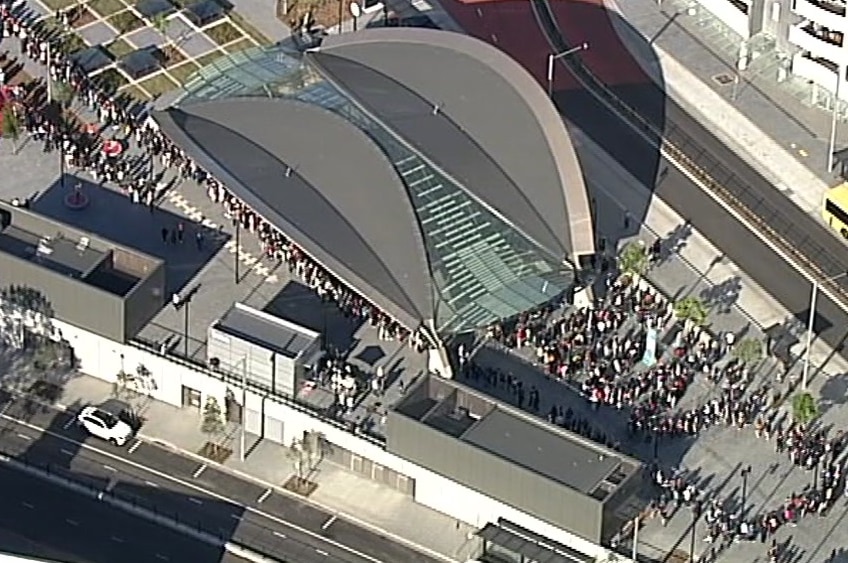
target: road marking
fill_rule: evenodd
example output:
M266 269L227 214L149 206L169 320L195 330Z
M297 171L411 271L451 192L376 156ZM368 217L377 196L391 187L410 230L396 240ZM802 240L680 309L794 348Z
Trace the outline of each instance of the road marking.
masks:
M22 502L21 505L29 509L34 509L35 507L34 505L28 502Z
M71 519L65 519L66 523L72 526L77 526L80 524L76 521Z
M139 448L143 441L139 440L138 440L128 449L128 453L132 454L133 453Z
M75 419L76 418L71 417L63 424L62 428L65 430L66 430L74 423Z
M193 497L189 497L189 501L198 505L202 505L203 503L202 501L198 499Z
M72 456L74 456L76 452L66 449L62 448L64 449L60 449L60 452L65 455Z
M261 503L265 501L272 493L272 489L268 488L257 500L257 503Z
M286 535L276 531L273 531L273 535L274 535L282 539L287 539L287 537Z
M168 561L169 559L167 556L159 553L157 553L156 556L156 558L164 561Z
M338 517L337 515L334 515L327 519L321 527L322 531L327 529L336 521Z
M320 555L326 557L330 554L329 553L323 550L316 548L315 547L315 552Z
M231 517L236 520L241 520L242 516L243 516L242 514L232 513L231 512Z
M149 481L145 481L145 485L149 486L153 488L158 488L159 486L159 485L153 482Z
M16 436L21 439L28 441L32 440L33 439L29 436L21 433L18 433Z
M10 416L5 414L0 414L0 418L13 422L23 427L31 429L86 450L128 466L201 493L210 498L236 505L240 505L240 503L230 498L186 480L175 477L165 472L119 456L113 453L73 439L56 432ZM284 526L316 540L327 544L363 559L372 563L384 563L383 561L344 544L274 515L249 506L244 506L245 511ZM274 532L277 536L285 539L284 535ZM102 493L98 496L102 498Z
M192 475L193 478L197 478L206 470L207 466L206 464L201 464L197 469Z
M118 543L122 543L125 541L121 538L116 536L112 536L111 539L113 541Z
M111 466L107 465L104 464L103 467L105 469L108 471L112 472L116 472L119 471L115 468Z

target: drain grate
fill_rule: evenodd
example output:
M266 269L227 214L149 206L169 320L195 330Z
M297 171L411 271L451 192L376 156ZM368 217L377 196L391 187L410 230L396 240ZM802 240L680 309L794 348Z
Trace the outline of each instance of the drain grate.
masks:
M713 75L712 79L717 83L722 86L730 84L735 81L732 75L725 73Z

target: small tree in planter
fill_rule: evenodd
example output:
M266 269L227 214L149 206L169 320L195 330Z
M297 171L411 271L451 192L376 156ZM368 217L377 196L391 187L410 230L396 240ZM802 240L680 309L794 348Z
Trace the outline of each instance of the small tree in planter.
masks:
M764 348L761 340L753 338L746 338L737 343L733 350L733 356L741 362L745 364L752 365L757 363L763 359L764 355Z
M208 436L210 445L208 449L213 456L217 455L218 448L217 439L223 432L225 428L223 413L219 403L215 397L208 397L204 406L202 418L201 431Z
M305 440L294 440L287 452L288 459L292 461L298 485L306 483L307 468L309 464L310 455Z
M8 139L12 142L12 146L13 154L17 154L19 148L18 145L22 130L22 126L19 118L11 103L2 108L2 136Z
M695 327L699 328L704 326L706 322L708 314L707 308L703 301L699 298L690 296L682 299L674 304L674 311L677 318L683 321L687 331Z
M650 262L648 253L643 241L634 241L626 244L619 253L618 260L618 267L622 274L629 277L633 281L638 280L647 270Z
M820 409L817 402L811 393L807 392L803 392L794 396L792 400L792 406L793 418L798 422L805 425L812 421L820 415Z

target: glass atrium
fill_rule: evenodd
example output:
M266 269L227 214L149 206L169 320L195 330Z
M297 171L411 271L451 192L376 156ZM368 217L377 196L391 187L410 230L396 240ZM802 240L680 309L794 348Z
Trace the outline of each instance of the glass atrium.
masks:
M236 97L260 97L287 98L318 105L343 117L367 134L386 154L404 183L422 229L432 276L437 331L443 336L477 329L542 305L570 288L574 281L574 272L571 265L517 232L437 169L431 166L399 138L311 67L300 55L279 47L252 48L217 60L199 71L190 79L178 104L184 106L197 102Z

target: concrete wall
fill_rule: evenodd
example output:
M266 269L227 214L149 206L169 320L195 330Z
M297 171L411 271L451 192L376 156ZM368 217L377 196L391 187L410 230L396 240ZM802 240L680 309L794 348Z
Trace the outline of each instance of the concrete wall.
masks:
M125 309L124 332L126 340L134 338L163 307L168 296L164 295L166 284L166 271L164 262L152 263L152 270L148 272L141 271L136 273L142 280L125 297Z
M117 341L124 341L124 303L122 298L73 278L48 269L35 262L31 262L10 254L0 253L0 282L5 287L13 285L25 286L39 291L49 300L58 319L99 335Z
M467 524L481 528L487 523L503 518L594 557L603 558L609 551L595 543L580 537L528 513L388 452L384 446L349 432L340 426L319 420L309 413L280 401L249 392L247 396L248 407L262 403L264 414L284 422L284 442L288 443L308 432L319 432L331 443L415 480L415 500L423 505L438 511ZM143 364L150 372L157 389L150 394L154 398L178 407L182 402L182 386L200 390L204 404L208 397L215 397L221 404L225 404L228 388L226 383L204 371L147 351L130 344L121 344L57 320L55 324L74 348L84 373L112 382L122 367L132 371L139 364ZM241 401L241 391L235 391L235 397Z
M390 411L387 424L389 429L387 446L388 451L480 492L523 510L572 533L596 543L602 539L603 504L597 500L541 475L525 467L504 459L396 412Z

